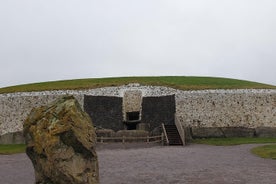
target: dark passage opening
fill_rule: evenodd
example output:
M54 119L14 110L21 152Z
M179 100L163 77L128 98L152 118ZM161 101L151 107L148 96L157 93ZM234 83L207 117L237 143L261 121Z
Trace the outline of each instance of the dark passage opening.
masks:
M140 115L139 111L134 111L136 112L127 112L127 121L132 121L139 120L139 115Z
M136 130L137 128L137 124L140 123L140 112L138 111L135 111L131 112L126 112L126 123L125 121L126 129L129 130Z
M127 130L136 130L136 123L133 123L125 125L127 126Z
M124 125L122 123L123 119L122 110L122 98L120 97L99 96L96 96L84 95L84 109L89 115L94 125L95 126L100 128L109 129L116 131L124 129Z

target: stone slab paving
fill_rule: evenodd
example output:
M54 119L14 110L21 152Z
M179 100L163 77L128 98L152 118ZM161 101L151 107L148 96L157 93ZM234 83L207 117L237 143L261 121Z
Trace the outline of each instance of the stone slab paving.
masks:
M145 148L138 148L128 147L122 150L121 145L117 147L113 145L111 150L107 146L99 148L98 152L100 167L100 180L102 184L193 184L259 184L274 184L276 180L276 160L264 159L255 156L250 153L250 149L258 145L220 146L194 145L190 145L186 147L165 147L157 146ZM14 155L0 155L0 184L13 184L17 183L24 184L30 184L34 182L34 172L30 161L25 154L18 154Z

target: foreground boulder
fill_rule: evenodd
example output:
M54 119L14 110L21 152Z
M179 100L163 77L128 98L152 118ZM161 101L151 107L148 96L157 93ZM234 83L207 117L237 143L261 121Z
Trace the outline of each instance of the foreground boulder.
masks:
M24 123L24 134L27 146L26 152L33 164L35 171L36 184L90 184L99 183L98 161L95 149L96 141L96 135L91 121L88 115L84 112L82 110L80 106L73 96L66 96L49 105L33 109Z

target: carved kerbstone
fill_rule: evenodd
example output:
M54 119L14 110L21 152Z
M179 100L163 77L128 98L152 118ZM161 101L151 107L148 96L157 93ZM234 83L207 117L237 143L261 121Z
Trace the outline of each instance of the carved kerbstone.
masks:
M96 143L96 136L94 128L88 115L84 112L82 110L76 99L72 96L65 96L48 105L33 109L24 123L24 134L27 146L26 152L33 164L35 171L36 184L92 184L99 183L98 161L95 149Z

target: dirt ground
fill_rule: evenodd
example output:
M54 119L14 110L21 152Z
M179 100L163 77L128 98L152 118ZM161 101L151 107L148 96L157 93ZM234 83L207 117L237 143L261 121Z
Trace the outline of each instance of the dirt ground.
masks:
M147 147L138 146L138 149L131 146L123 148L120 146L112 145L108 147L105 145L98 148L98 154L100 166L100 180L101 184L188 184L274 184L276 180L276 160L267 159L263 159L255 156L250 153L250 149L258 145L221 146L191 145L184 147L163 147L159 146ZM34 183L34 174L32 164L25 154L17 154L13 155L0 155L0 184L30 184Z

